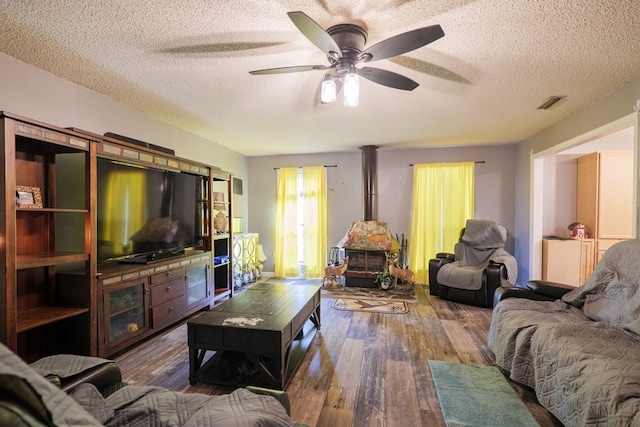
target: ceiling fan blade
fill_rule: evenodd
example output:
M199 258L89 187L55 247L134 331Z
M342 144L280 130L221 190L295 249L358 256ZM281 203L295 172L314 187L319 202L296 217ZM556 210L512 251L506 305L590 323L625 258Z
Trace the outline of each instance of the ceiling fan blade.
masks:
M399 74L389 71L381 69L369 67L363 67L358 70L358 74L364 78L379 84L393 88L410 91L419 86L419 84L413 80Z
M334 40L323 28L307 15L304 12L298 11L288 12L289 17L303 35L326 54L336 58L341 56L341 49Z
M444 33L440 25L433 25L402 33L384 40L364 50L360 55L363 61L375 61L392 57L403 54L426 45L444 36Z
M281 74L287 73L302 72L316 70L325 70L331 68L330 66L320 65L307 65L305 66L294 66L274 68L258 70L250 71L250 74L255 75Z

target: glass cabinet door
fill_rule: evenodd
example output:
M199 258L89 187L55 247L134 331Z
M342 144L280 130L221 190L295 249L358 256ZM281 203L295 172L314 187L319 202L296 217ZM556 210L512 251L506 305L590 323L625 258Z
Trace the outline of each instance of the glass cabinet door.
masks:
M187 309L191 308L199 304L208 300L210 292L209 289L210 276L209 271L209 264L205 263L198 264L195 264L187 268L186 273L186 283L187 305Z
M149 329L148 310L148 293L146 280L128 282L105 290L105 300L108 309L106 310L107 320L107 339L110 344L117 342L124 341L141 333Z

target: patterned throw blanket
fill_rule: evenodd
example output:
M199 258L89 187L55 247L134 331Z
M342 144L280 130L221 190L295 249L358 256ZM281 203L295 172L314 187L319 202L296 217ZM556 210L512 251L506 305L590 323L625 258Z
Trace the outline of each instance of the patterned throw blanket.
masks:
M617 243L606 252L589 279L584 285L569 292L562 299L551 302L512 298L502 301L495 307L489 334L489 346L494 351L497 365L509 372L512 379L535 389L538 400L567 426L640 426L640 239Z

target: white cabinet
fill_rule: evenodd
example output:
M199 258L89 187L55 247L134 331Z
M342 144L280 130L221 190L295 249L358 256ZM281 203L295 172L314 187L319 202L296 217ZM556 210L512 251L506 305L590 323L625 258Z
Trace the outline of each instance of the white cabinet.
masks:
M543 241L543 257L542 280L552 281L573 286L580 286L588 279L592 272L594 267L594 239L563 239L545 238Z
M233 255L234 277L234 286L238 287L255 281L260 273L256 271L259 266L258 253L259 241L259 237L258 233L239 233L233 235Z

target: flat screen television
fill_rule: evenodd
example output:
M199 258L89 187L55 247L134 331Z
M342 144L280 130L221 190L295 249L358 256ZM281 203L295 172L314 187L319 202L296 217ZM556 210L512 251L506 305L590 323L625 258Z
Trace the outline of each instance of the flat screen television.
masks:
M97 257L99 263L114 261L140 263L144 263L163 258L181 255L185 249L201 246L202 214L199 203L203 177L188 173L162 170L104 158L97 158Z

